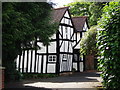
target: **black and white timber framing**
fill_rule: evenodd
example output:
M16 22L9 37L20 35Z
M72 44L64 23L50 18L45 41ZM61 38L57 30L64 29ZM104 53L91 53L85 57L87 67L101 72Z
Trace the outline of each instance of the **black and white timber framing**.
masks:
M68 7L64 7L62 8L54 9L54 13L57 15L54 17L53 18L59 22L59 29L51 38L51 40L50 45L46 45L45 47L39 39L36 40L36 44L41 47L41 49L35 50L24 50L22 51L22 55L18 55L17 59L16 60L17 66L17 70L23 73L56 73L58 74L64 72L71 72L73 68L80 71L80 65L83 65L81 64L77 64L80 63L78 59L79 58L79 54L80 44L79 44L83 34L85 33L81 31L80 32L75 30L75 26L69 11ZM85 21L83 28L88 29ZM84 31L86 31L85 29ZM78 51L76 51L77 49ZM77 58L76 56L77 54ZM82 72L82 69L81 70Z

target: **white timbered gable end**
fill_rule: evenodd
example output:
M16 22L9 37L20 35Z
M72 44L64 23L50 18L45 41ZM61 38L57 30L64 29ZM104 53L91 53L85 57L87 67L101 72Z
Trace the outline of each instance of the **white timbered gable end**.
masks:
M73 39L74 32L74 28L70 14L68 10L66 10L62 18L61 19L59 26L59 38L60 52L60 72L68 71L72 71L72 60L73 56L72 58L73 50L73 45L74 37Z

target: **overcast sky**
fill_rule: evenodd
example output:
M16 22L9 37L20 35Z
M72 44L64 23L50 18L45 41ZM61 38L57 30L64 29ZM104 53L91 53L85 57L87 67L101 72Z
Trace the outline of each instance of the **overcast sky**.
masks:
M56 5L55 8L62 7L65 5L67 5L69 3L73 2L73 0L47 0L49 1L53 1L51 2L56 3L57 7Z

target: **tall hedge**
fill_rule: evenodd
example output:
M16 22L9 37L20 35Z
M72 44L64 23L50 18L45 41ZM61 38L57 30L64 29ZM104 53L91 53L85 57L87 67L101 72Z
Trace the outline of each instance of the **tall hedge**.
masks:
M120 89L120 2L110 2L108 6L107 4L103 9L103 13L104 12L100 21L99 20L99 24L102 29L99 31L98 36L98 43L97 43L99 47L99 68L102 72L103 84L106 89L111 90L118 90L119 87Z

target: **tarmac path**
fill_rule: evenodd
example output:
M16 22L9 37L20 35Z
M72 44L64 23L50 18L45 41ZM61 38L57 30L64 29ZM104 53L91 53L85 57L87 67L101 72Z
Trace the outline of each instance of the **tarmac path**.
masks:
M70 75L60 76L52 78L43 79L27 80L20 82L14 82L14 83L12 82L6 85L6 86L5 90L11 90L13 89L16 90L14 89L18 90L18 88L23 90L96 90L95 86L96 87L97 86L101 86L101 78L100 78L98 73L96 72L82 72L84 73L77 72L79 73L75 73Z

